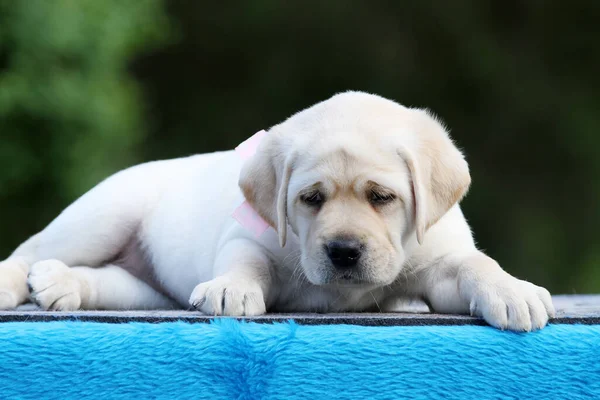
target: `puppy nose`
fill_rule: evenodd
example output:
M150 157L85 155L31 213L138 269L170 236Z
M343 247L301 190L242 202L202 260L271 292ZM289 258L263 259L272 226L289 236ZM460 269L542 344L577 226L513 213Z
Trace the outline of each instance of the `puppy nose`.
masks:
M363 246L358 240L352 239L341 239L339 240L333 240L326 244L325 247L329 258L334 266L341 269L350 268L356 266L360 257Z

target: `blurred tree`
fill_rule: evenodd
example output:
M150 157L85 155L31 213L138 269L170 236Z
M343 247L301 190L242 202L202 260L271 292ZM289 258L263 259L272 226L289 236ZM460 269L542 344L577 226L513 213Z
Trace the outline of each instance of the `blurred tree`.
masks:
M0 0L0 249L4 254L44 225L78 195L110 173L135 162L231 148L258 130L271 126L295 112L340 91L351 89L373 92L411 106L429 107L446 122L471 165L473 186L463 205L479 244L510 273L546 286L554 292L600 292L600 156L600 73L600 2L589 0L563 2L502 0L411 1L292 1L260 0L234 3L187 0L166 1L165 13L159 0ZM166 45L169 21L176 21L181 33L179 41Z
M169 25L160 0L123 1L119 0L52 0L32 0L22 1L0 0L0 166L0 209L2 213L2 228L0 232L0 253L6 254L18 243L41 228L71 201L112 172L140 160L136 149L145 132L138 84L128 75L127 67L134 56L164 43L169 33Z

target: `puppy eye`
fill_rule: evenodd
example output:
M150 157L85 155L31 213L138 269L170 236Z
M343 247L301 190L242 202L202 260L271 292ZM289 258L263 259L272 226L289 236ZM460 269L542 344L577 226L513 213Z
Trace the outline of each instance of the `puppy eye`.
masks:
M324 196L319 192L312 192L314 193L309 193L301 196L300 200L306 204L306 205L311 206L319 206L323 203L324 199Z
M395 195L387 193L382 193L375 191L371 191L369 196L369 200L372 204L377 205L383 205L391 202L395 200Z

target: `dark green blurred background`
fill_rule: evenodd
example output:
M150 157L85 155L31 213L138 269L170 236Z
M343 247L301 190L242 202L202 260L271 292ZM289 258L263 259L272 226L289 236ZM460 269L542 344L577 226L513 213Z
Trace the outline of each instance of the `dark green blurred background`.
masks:
M104 177L124 167L143 161L232 148L245 138L334 93L350 89L373 92L408 105L432 108L448 125L456 141L464 149L471 166L473 186L463 205L479 244L511 273L545 286L555 293L600 292L600 202L600 2L596 1L316 1L264 1L230 2L135 0L0 0L0 259L27 237L43 228L62 209Z

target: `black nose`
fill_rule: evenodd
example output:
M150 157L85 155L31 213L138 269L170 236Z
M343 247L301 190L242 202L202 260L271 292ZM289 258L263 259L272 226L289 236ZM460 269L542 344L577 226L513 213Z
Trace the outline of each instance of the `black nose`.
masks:
M363 246L358 240L350 239L342 239L340 240L334 240L325 245L328 257L336 268L344 269L356 266L360 257Z

